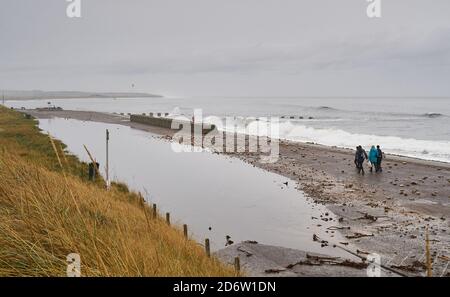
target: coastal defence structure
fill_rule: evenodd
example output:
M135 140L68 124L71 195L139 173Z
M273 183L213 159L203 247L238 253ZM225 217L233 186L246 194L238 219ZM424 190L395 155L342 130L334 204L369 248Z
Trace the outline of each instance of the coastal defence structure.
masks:
M148 115L138 115L134 114L130 115L130 121L142 124L158 127L169 129L172 129L172 124L174 119L166 117L168 116L167 112L163 117L161 113L157 113L157 117L153 116L153 112ZM215 125L212 125L208 128L204 128L202 123L195 123L192 121L183 121L177 120L175 123L180 124L176 130L181 130L183 125L190 125L192 132L195 128L202 129L202 134L206 134L216 129Z

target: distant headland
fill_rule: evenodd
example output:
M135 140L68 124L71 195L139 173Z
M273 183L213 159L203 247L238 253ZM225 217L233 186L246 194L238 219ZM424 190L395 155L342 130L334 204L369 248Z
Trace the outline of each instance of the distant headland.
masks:
M124 92L92 92L70 91L53 91L31 90L27 91L15 90L5 90L0 92L0 100L4 98L6 100L21 100L44 99L59 99L92 98L115 98L113 97L122 98L151 97L156 97L160 98L164 96L159 95L146 93Z

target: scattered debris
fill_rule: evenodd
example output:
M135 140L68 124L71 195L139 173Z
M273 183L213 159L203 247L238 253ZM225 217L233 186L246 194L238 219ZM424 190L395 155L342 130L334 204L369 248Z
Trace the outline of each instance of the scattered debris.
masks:
M301 261L298 262L293 264L290 264L285 268L290 269L298 265L320 266L323 265L333 265L350 267L358 269L363 269L367 268L368 264L363 262L356 262L349 260L343 260L338 257L330 257L316 256L312 256L307 254L307 260Z
M440 259L445 261L450 262L450 257L442 255L438 257Z
M358 218L355 219L358 220L369 220L374 222L378 220L378 217L371 215L367 213L363 213L364 215L362 217Z
M367 252L357 249L356 253L357 251L357 254L361 254L368 255L371 253Z
M286 269L268 269L264 271L266 272L265 273L271 274L275 274L286 271Z
M254 255L250 252L246 250L241 247L238 247L237 250L244 253L246 256L247 257L253 256Z
M421 262L416 260L412 264L408 265L392 265L389 267L396 269L402 270L410 272L415 272L422 271L426 269L426 265L425 264Z
M356 232L352 235L346 235L345 237L348 239L355 239L365 237L372 237L375 235L373 234L365 234L357 232Z
M232 241L230 236L228 235L226 235L226 242L225 246L229 246L233 244L235 243Z
M350 227L346 226L341 227L337 226L331 226L326 228L328 229L326 230L350 230Z
M248 241L244 241L244 243L254 244L258 244L258 242L257 241L247 240Z
M340 259L339 257L335 257L321 256L317 256L306 254L306 258L309 259L316 261L325 261L336 260Z

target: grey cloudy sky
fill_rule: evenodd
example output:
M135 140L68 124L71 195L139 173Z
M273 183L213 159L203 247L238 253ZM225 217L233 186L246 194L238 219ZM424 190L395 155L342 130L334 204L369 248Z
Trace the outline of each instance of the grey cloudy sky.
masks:
M82 0L82 19L70 19L66 17L67 2L63 0L1 0L0 8L0 88L9 89L81 90L92 91L144 91L174 96L218 95L227 96L360 96L450 96L450 0L382 0L382 19L369 19L366 15L367 0Z

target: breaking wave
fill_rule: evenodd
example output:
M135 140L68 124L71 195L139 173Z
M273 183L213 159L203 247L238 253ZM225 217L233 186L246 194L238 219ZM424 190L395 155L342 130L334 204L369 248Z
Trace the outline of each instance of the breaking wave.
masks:
M272 137L298 142L307 143L306 142L352 149L361 144L364 148L369 149L373 145L380 145L384 152L391 154L410 157L427 160L446 162L450 163L450 141L444 141L422 140L410 138L404 138L396 136L387 136L351 133L340 129L324 128L315 128L290 122L279 122L279 135L276 136L272 134ZM254 122L247 126L247 130L243 129L237 133L248 133L254 135L264 136L271 135L267 125L258 125ZM232 131L233 127L226 127L225 130Z
M358 145L362 145L370 150L370 145L380 145L386 153L418 158L428 160L432 160L446 162L450 162L450 141L441 141L421 140L410 138L403 138L395 136L385 136L362 134L358 134L350 133L346 131L338 129L321 129L309 127L301 125L293 125L289 124L280 124L280 138L300 142L312 142L329 146L334 146L353 149Z
M439 113L430 112L428 113L422 114L422 116L430 118L435 118L444 116L443 114Z

